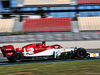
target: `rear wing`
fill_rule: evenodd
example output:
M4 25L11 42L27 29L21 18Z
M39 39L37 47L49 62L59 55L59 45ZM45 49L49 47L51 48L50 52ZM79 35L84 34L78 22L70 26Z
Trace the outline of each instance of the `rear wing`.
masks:
M4 57L11 56L15 51L14 47L12 46L14 45L5 45L7 46L0 47L2 53Z
M6 57L6 55L3 49L3 47L0 47L0 49L4 57Z

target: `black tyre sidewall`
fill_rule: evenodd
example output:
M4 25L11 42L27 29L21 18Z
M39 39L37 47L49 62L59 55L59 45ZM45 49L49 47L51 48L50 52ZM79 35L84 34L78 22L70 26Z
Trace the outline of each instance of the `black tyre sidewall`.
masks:
M8 62L14 62L12 58L13 57L8 57L6 58L10 61Z
M19 62L23 61L24 57L22 53L23 52L15 52L12 56L13 61L15 62ZM17 59L16 56L17 56L20 55L20 59Z
M78 48L76 52L77 59L78 58L85 58L87 55L87 51L83 48ZM80 53L81 52L85 55L80 55Z

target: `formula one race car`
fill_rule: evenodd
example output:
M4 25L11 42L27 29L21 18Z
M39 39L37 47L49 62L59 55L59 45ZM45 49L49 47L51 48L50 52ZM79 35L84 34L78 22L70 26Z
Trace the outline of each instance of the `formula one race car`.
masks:
M7 57L8 60L12 62L19 62L25 60L23 59L28 59L33 58L31 59L40 58L48 59L51 58L56 59L71 58L86 58L90 57L90 53L89 53L83 48L71 47L73 48L63 48L63 47L59 45L56 45L46 46L46 44L44 40L42 43L30 44L25 46L21 48L18 48L14 49L13 45L8 45L1 47L1 51L2 51L4 57Z

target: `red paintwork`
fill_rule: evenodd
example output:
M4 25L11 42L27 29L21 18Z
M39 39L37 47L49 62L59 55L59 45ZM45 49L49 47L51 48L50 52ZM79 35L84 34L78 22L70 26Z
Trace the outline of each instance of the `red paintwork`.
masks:
M3 46L4 51L13 50L14 50L14 49L13 45L5 45L7 46Z
M58 46L61 48L64 48L62 46L58 45L46 46L46 44L44 43L39 43L37 44L30 44L23 47L22 48L18 48L14 49L13 45L8 45L3 47L4 51L8 51L10 50L14 51L12 50L18 51L23 53L23 55L25 55L25 51L27 55L29 55L33 53L36 54L34 53L38 53L49 49L53 49L53 47ZM14 52L10 52L6 53L6 54L11 56L13 53ZM37 45L39 46L36 46Z
M51 47L59 46L60 48L64 48L63 47L57 44L58 45L52 45Z
M12 45L5 45L7 46L3 46L3 50L6 51L15 51L14 46ZM14 52L7 52L6 54L11 56L13 53Z

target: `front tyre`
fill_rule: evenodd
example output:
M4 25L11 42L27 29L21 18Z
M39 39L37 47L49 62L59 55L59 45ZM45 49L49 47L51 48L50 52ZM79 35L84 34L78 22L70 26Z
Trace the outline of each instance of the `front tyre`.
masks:
M23 52L15 52L12 57L13 61L15 62L19 62L23 61L24 57L22 53Z
M85 58L87 55L87 51L83 48L78 48L76 51L76 57L79 58Z

